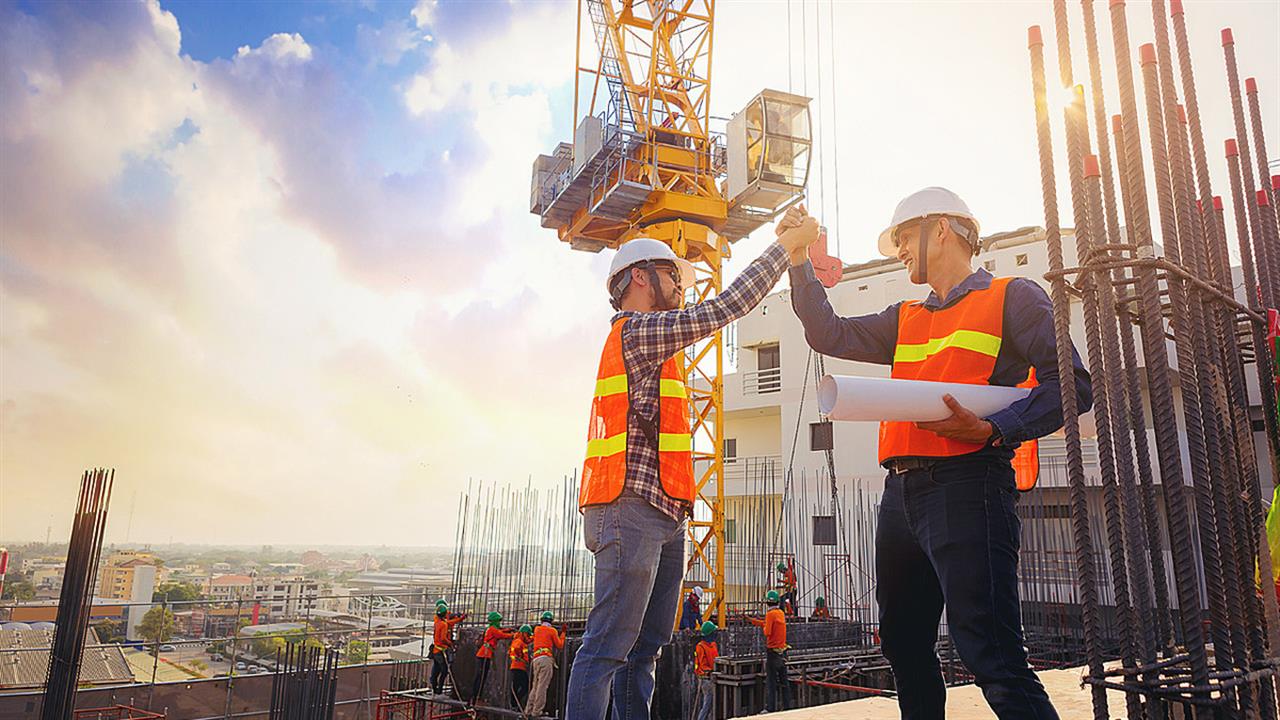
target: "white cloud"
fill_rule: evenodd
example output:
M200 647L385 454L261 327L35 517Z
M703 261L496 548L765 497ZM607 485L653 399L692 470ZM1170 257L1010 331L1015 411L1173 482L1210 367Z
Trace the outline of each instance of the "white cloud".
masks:
M476 153L447 148L446 170L447 213L413 193L402 201L395 185L381 185L344 140L358 130L358 118L333 109L354 103L299 34L281 33L212 65L182 59L170 33L157 32L154 13L122 35L135 49L118 56L86 54L80 64L58 63L68 45L91 47L99 38L90 30L8 22L5 39L30 52L8 57L42 80L40 93L5 85L4 156L66 158L40 165L42 187L79 189L4 200L7 260L0 268L0 339L5 369L0 386L0 535L33 536L49 519L9 508L65 505L50 483L77 475L82 465L105 463L120 468L118 492L139 491L133 537L231 541L274 540L448 543L453 528L414 521L436 503L454 495L463 476L554 480L578 463L596 328L563 318L591 274L529 216L500 209L523 204L530 157L549 140L547 96L485 85L465 110L485 143L476 166L457 162ZM123 167L142 160L163 169L171 188L161 201L133 214L110 209ZM379 236L442 228L448 240L406 234L422 266L371 251ZM378 528L343 522L340 534L318 518L376 508ZM114 237L148 239L135 253L156 271L141 279ZM191 527L172 510L194 505L220 521ZM381 274L365 278L346 261L351 253L362 254ZM119 114L119 124L91 122L97 106ZM83 238L80 253L50 252L68 238ZM169 141L184 120L196 130L181 142ZM558 368L551 376L531 382L532 366ZM340 222L316 218L317 205L328 205ZM334 195L314 195L325 184L338 189ZM491 203L479 203L486 182Z
M418 28L425 31L429 29L434 24L436 12L438 7L438 0L418 0L411 12L411 14Z
M236 54L237 59L260 55L276 61L291 62L305 62L310 60L312 56L312 48L299 33L275 33L262 42L260 46L256 48L245 46L239 47Z

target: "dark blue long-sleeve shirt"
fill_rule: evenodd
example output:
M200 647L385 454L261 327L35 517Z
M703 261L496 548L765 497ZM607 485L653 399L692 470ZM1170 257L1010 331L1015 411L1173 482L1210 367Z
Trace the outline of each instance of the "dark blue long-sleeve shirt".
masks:
M1014 386L1026 380L1030 366L1035 368L1038 384L1027 397L983 419L991 422L1001 439L1001 447L989 447L982 451L1004 455L1011 454L1010 446L1049 434L1063 426L1052 303L1042 288L1030 279L1016 278L1007 285L1004 309L1004 332L990 383L995 385ZM793 308L804 326L807 343L817 352L842 359L892 365L897 338L900 302L878 313L856 317L837 317L809 262L790 269ZM988 288L993 278L985 269L977 269L951 291L943 302L932 291L923 306L934 311L954 304L971 291ZM1072 351L1079 412L1087 412L1092 406L1091 378L1073 347Z

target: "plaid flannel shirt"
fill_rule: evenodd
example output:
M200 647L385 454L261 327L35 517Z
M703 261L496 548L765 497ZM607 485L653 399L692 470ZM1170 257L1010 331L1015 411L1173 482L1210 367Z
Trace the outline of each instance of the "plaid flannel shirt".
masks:
M628 437L640 441L629 442L627 447L625 491L636 494L670 517L681 521L691 514L692 505L667 496L660 484L657 448L639 428L637 416L652 418L658 414L660 369L663 362L690 345L714 334L716 330L745 315L758 304L773 287L789 265L786 251L775 242L761 256L751 263L731 285L715 298L678 310L642 313L627 311L616 313L611 323L623 317L629 317L621 336L622 352L628 377L629 403L634 412L628 417Z

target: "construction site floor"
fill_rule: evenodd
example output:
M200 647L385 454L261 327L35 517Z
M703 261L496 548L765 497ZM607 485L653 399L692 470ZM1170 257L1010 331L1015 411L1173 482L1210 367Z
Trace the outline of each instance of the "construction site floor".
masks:
M768 717L780 720L899 720L897 701L891 698L869 698L777 713L770 713ZM1082 668L1073 668L1038 672L1061 718L1083 718L1093 716L1089 690L1081 688ZM994 720L995 716L985 702L980 689L975 684L948 688L946 716L949 720ZM1121 693L1110 693L1110 706L1123 708L1123 697Z

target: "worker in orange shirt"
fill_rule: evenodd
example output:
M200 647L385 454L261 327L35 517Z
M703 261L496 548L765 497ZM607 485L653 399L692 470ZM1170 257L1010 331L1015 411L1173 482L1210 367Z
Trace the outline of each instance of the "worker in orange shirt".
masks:
M815 607L810 619L815 620L828 620L832 617L823 596L817 596L815 599Z
M431 686L434 694L442 694L446 676L450 675L450 667L454 642L453 635L454 627L465 619L465 614L449 614L447 602L439 601L437 605L433 631Z
M523 711L529 692L529 674L530 650L533 640L533 629L527 624L521 626L511 641L508 651L508 656L510 660L511 690L515 702L514 709Z
M540 624L533 630L533 648L531 664L532 685L526 714L535 718L541 715L545 707L546 697L555 667L554 657L556 650L564 647L565 631L562 627L559 631L553 626L554 618L553 612L547 611L542 614Z
M712 678L715 662L718 656L717 633L718 629L714 622L709 621L702 623L701 630L702 637L695 649L694 673L696 682L695 707L694 720L709 720L713 712L714 694L714 683Z
M782 561L777 564L776 568L779 573L779 589L781 600L781 607L785 614L795 616L798 612L796 603L797 583L794 568L790 561Z
M476 652L477 664L473 682L471 701L473 705L478 701L483 691L496 649L499 642L513 638L515 631L504 630L500 626L503 616L498 611L491 611L487 617L489 626L486 630L482 641Z
M766 602L769 606L764 619L750 617L746 618L753 624L762 627L766 642L766 706L768 711L773 712L779 710L779 691L781 694L782 709L790 709L792 705L791 691L787 677L786 654L789 648L787 644L786 617L780 607L780 594L775 590L769 590L766 596Z

